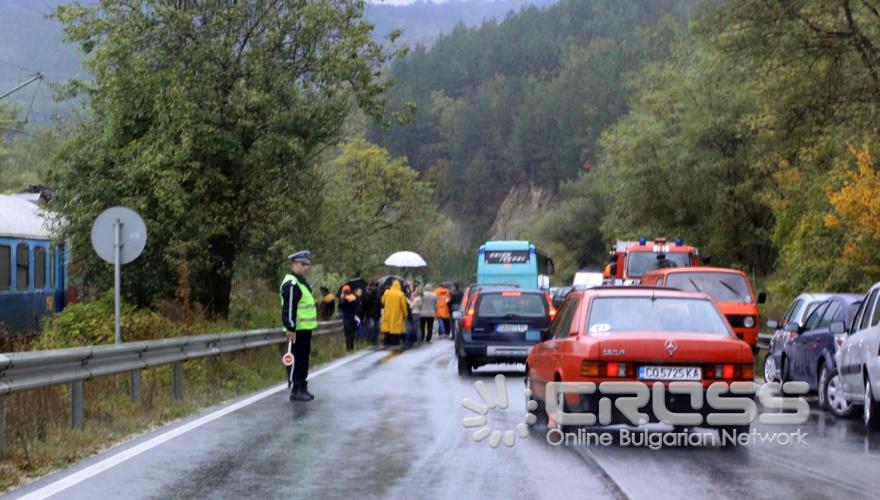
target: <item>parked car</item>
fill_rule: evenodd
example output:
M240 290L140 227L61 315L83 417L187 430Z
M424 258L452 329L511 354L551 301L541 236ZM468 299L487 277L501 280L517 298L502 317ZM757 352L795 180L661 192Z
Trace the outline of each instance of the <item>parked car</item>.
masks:
M801 293L792 302L787 309L781 321L771 320L767 321L767 327L775 332L769 342L768 354L765 358L763 371L765 382L779 381L780 358L784 345L795 337L783 328L788 324L794 322L799 326L803 326L809 314L820 304L833 295L829 293Z
M640 381L644 382L699 381L706 390L714 382L753 381L753 355L749 345L738 339L716 304L706 294L654 288L630 287L603 287L573 291L569 294L542 342L535 346L527 360L526 383L538 403L539 418L546 418L546 384L553 381L572 382ZM607 396L596 394L566 394L560 401L567 412L588 412L597 414L600 399ZM673 412L693 412L690 397L666 392L666 407ZM747 432L749 425L724 427L728 431ZM639 411L647 413L652 421L657 421L649 404ZM624 423L623 416L613 412L612 423Z
M539 289L487 287L481 286L472 290L468 308L461 321L461 334L455 337L455 347L459 375L469 375L474 368L491 363L521 363L525 361L531 349L540 339L542 334L549 326L556 312L548 293Z
M873 430L880 428L880 309L880 299L880 282L871 287L851 323L845 340L839 349L838 370L830 374L829 378L826 382L829 399L832 392L839 390L841 396L849 405L863 406L863 418L866 428ZM849 416L853 412L836 412L832 407L832 414L843 417Z
M760 318L758 305L766 301L766 293L755 294L747 274L740 270L714 267L690 267L676 268L672 267L648 271L642 276L641 284L647 286L659 286L707 294L714 300L731 325L736 335L751 346L753 353L757 352L758 331Z
M836 367L836 354L838 349L845 341L845 326L847 321L853 317L861 303L862 296L854 294L833 294L813 309L802 326L795 322L789 322L784 329L791 336L775 356L779 361L779 382L803 381L808 383L811 389L817 391L819 407L823 409L829 409L833 407L835 412L846 413L850 411L845 401L840 398L838 392L832 391L830 402L826 391L828 379Z

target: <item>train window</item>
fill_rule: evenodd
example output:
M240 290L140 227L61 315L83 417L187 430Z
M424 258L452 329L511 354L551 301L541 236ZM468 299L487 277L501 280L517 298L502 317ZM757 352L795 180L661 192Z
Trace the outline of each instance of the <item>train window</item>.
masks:
M11 247L6 245L0 245L0 290L9 290L11 286Z
M35 280L34 287L37 289L44 289L46 286L46 249L43 247L34 247L34 260L35 270L34 274Z
M56 270L57 249L55 245L51 245L49 252L50 276L50 288L54 289L56 286L56 280L57 268Z
M24 290L28 288L29 284L29 249L27 244L22 243L16 246L16 288L19 290Z

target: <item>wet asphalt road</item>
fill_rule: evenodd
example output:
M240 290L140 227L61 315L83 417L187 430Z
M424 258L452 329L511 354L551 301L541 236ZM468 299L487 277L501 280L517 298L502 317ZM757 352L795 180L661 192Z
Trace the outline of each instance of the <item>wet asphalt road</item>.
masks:
M859 420L842 421L814 409L809 422L796 427L807 434L806 445L759 444L731 449L709 446L652 450L646 447L552 446L544 439L546 428L535 428L527 439L517 439L515 446L491 449L487 439L476 444L471 438L471 429L462 429L461 418L474 415L461 407L462 398L479 399L472 382L483 379L494 393L494 376L500 372L508 376L509 409L491 411L488 425L499 430L513 429L525 416L521 366L484 366L469 380L457 376L451 341L443 340L397 355L383 350L364 353L314 377L309 384L318 399L309 403L289 403L283 390L256 398L243 398L221 409L216 408L148 434L12 493L12 498L53 488L56 498L380 498L682 498L880 498L880 434L866 435ZM796 428L754 425L755 429L769 432L792 431ZM618 437L620 430L605 429ZM652 433L665 429L654 425Z

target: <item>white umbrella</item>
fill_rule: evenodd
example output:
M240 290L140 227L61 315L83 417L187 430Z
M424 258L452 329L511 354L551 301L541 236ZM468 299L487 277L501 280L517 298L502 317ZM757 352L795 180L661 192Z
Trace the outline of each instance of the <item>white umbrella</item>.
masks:
M415 268L428 266L427 264L419 254L409 251L400 251L389 256L384 263L388 266L404 268Z

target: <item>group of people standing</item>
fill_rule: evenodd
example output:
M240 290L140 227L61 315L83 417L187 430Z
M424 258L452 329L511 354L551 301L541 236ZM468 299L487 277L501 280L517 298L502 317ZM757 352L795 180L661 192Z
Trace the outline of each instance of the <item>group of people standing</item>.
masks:
M378 344L379 332L383 333L385 345L412 345L418 342L431 342L435 317L439 324L440 336L455 337L451 312L460 306L463 295L456 283L452 285L451 290L441 285L434 290L430 284L422 288L415 283L407 283L400 279L394 279L386 289L377 285L362 287L344 284L339 293L339 310L342 317L347 350L354 350L354 340L359 336L374 344ZM307 385L312 331L317 328L320 320L331 319L336 310L335 297L325 288L321 288L317 301L307 277L311 271L310 251L302 250L288 256L289 268L282 281L279 291L281 302L281 320L289 342L294 361L293 366L287 365L291 401L312 401L314 397Z
M451 289L439 284L435 290L430 283L421 287L416 283L403 282L395 278L387 288L381 288L376 285L369 286L365 289L345 284L340 291L339 308L343 322L347 350L354 350L354 340L361 338L375 345L379 344L379 333L383 334L383 345L408 347L420 342L431 342L436 318L440 336L454 338L455 332L451 312L459 307L463 295L457 284L452 284Z

